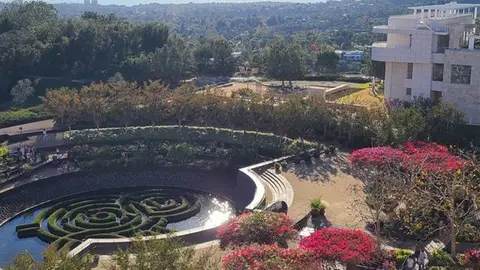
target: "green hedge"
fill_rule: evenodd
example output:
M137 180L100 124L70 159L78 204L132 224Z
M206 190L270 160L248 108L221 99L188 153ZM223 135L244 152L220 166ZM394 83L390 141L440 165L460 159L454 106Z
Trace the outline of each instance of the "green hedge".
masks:
M354 83L366 83L371 82L371 79L367 77L358 75L359 76L348 76L340 74L318 74L316 75L308 75L303 78L303 80L308 81L340 81Z
M18 125L48 119L53 117L51 113L46 110L42 104L37 106L23 109L16 110L4 111L0 112L0 129L5 127Z
M271 149L277 149L296 141L291 139L269 133L263 133L259 132L234 130L228 129L207 127L209 128L188 126L183 127L173 126L149 126L145 127L115 128L92 129L78 130L65 133L64 137L70 140L76 144L101 143L114 143L118 144L125 141L144 140L165 140L176 141L180 140L209 141L215 141L224 142L237 145L250 145L254 144L258 145L262 148ZM309 142L304 142L308 146L314 145Z

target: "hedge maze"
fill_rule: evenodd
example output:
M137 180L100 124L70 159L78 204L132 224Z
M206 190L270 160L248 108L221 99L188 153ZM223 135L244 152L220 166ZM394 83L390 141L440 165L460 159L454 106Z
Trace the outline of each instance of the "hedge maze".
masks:
M181 189L159 189L149 188L124 192L117 190L110 190L84 194L57 203L42 210L34 219L32 223L17 226L16 231L19 238L36 237L45 242L55 245L57 249L69 250L88 238L112 238L131 237L138 234L149 235L171 232L167 227L168 223L181 221L196 215L200 210L201 206L196 194L187 192Z

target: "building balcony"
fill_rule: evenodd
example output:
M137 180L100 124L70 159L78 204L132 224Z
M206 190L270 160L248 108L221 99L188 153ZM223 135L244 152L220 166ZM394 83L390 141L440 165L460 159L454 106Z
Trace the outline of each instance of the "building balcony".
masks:
M415 63L431 63L432 56L430 51L424 52L420 52L414 51L410 48L400 47L387 47L386 42L377 42L372 45L372 60L384 62L392 62Z

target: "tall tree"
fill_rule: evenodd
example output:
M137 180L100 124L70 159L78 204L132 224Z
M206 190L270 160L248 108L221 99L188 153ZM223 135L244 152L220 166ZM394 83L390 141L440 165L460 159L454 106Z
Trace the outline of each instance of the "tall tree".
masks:
M338 63L340 59L338 55L333 51L324 51L326 52L321 52L317 54L316 65L317 70L324 73L329 72L334 72L337 67Z
M81 109L84 115L95 124L96 128L99 129L101 124L102 124L106 121L108 113L111 108L112 103L111 96L111 89L110 85L101 83L97 84L92 84L92 85L83 87L80 91L79 96L80 103Z
M266 50L265 61L265 71L269 77L283 81L281 82L283 87L285 80L291 81L296 79L300 79L303 75L304 68L300 51L298 46L294 44L288 44L283 38L278 38L271 42Z
M72 125L78 120L79 113L81 108L80 105L80 101L78 92L76 90L63 87L59 89L47 91L43 101L46 107L54 116L56 121L59 120L61 124L66 125L71 130Z
M22 106L26 102L28 98L34 94L35 90L33 86L32 87L32 82L28 79L25 79L18 81L16 85L12 88L11 93L11 95L13 99L13 103L18 106Z
M143 105L144 109L143 110L145 114L145 118L149 120L153 127L156 123L159 123L166 118L166 111L168 92L168 87L164 84L159 81L147 81L143 86L141 93L141 101Z

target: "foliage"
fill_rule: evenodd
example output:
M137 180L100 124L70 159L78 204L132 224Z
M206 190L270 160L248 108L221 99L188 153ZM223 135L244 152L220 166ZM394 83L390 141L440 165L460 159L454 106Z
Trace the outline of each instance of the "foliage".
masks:
M387 168L397 167L406 171L414 171L420 167L423 170L431 172L436 172L446 170L455 170L460 169L463 165L464 161L459 157L449 153L448 149L444 146L439 145L435 143L417 142L408 142L405 144L400 146L399 149L394 149L390 147L379 147L365 148L353 151L348 158L354 166L380 168L384 167Z
M303 77L303 72L304 68L298 47L294 44L288 44L286 40L280 38L273 41L268 47L266 52L265 61L265 71L268 76L277 80L281 80L283 85L284 81L287 80L291 82L292 80L299 79Z
M240 270L244 269L261 270L291 270L298 270L305 269L320 270L324 269L321 261L316 258L312 252L307 251L300 249L284 249L280 248L276 245L265 245L259 246L253 245L237 250L225 256L222 260L222 265L225 270Z
M133 242L133 246L125 250L118 250L111 260L115 263L106 268L109 270L146 269L144 268L153 269L189 270L211 270L218 269L218 263L213 256L213 250L209 250L202 252L196 252L193 247L186 247L178 238L169 237L162 239L143 241L138 239ZM135 253L135 257L130 255Z
M464 252L464 259L466 264L473 265L477 266L480 265L480 250L476 250L472 249L473 250L468 250Z
M22 164L22 168L21 166L23 172L27 173L32 171L33 169L33 167L29 164L24 164L23 166Z
M445 251L441 249L436 249L438 250L434 250L430 255L429 262L430 265L439 266L450 266L455 264L455 263L450 254Z
M333 51L324 51L326 52L321 52L317 54L317 59L316 66L319 71L325 73L330 72L335 70L337 66L340 59L338 55Z
M312 212L318 212L326 209L326 206L321 199L322 198L317 198L310 201L310 208Z
M58 253L57 252L55 247L50 247L45 250L44 255L45 260L41 261L36 261L33 256L28 253L23 253L19 254L7 265L6 270L29 270L33 269L44 270L69 270L74 269L83 270L87 270L91 269L91 262L87 260L76 257L69 257L66 252L62 252Z
M350 264L370 262L375 254L376 252L376 245L373 238L362 230L355 230L331 228L327 228L316 231L308 237L303 238L300 242L300 248L314 252L318 260L337 261Z
M227 224L220 227L217 232L217 237L220 241L220 245L222 248L229 247L235 247L253 244L266 244L268 245L277 243L282 244L295 237L297 232L293 227L293 221L285 214L269 212L254 212L252 213L245 213L229 221Z
M406 261L408 257L414 253L414 252L408 249L395 249L391 251L391 255L394 257L396 261L396 265L399 267ZM433 263L432 265L434 265Z
M52 117L52 114L46 110L44 105L39 105L37 106L23 109L6 111L0 112L0 128L3 127L18 125L26 123L38 121L47 119Z
M28 79L24 79L19 81L18 81L16 85L12 88L11 93L10 93L13 99L13 103L18 106L22 106L27 100L28 98L34 94L35 90L32 85L32 82Z

